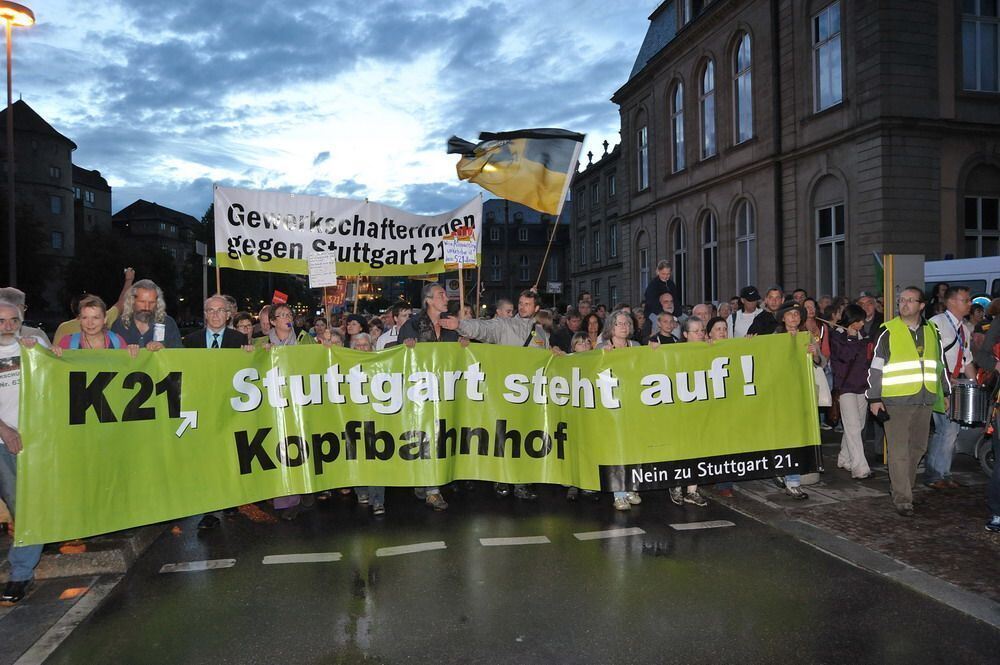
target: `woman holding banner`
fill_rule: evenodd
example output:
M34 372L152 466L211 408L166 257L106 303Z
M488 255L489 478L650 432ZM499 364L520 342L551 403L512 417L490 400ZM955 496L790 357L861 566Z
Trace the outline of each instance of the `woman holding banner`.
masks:
M106 323L106 305L100 297L93 295L88 295L80 300L78 307L78 321L82 332L65 335L58 341L56 354L61 355L61 349L126 349L128 345L121 336L108 330Z
M640 346L632 337L634 333L633 319L628 313L622 310L616 310L607 316L604 329L595 348L607 351ZM615 491L614 496L614 509L621 511L630 510L632 505L637 505L641 503L641 499L638 493L633 491ZM588 315L585 321L589 323L591 321L590 317L595 315Z
M601 340L602 320L596 313L590 312L582 320L580 330L586 333L591 344L592 348L597 348Z

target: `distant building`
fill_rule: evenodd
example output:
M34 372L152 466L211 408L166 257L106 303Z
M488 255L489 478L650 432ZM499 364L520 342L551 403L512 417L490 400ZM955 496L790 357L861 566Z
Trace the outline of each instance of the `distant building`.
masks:
M551 307L553 303L568 302L569 280L568 256L569 229L574 203L567 200L558 220L521 204L499 199L484 200L481 276L482 287L481 304L494 306L498 298L510 298L515 300L520 292L533 286L538 278L539 292L542 296L543 306ZM553 231L555 235L547 259L545 255ZM549 290L550 284L559 288L562 292L556 293ZM466 275L475 279L473 271L467 271ZM544 270L539 278L544 259Z
M658 258L673 260L685 303L728 299L744 285L802 287L814 294L851 295L876 286L875 253L920 253L929 259L996 256L1000 247L1000 54L995 37L1000 29L995 2L943 0L741 0L668 0L651 13L649 28L629 78L611 98L620 110L622 145L616 168L623 300L637 301ZM574 195L579 200L581 185L590 192L598 173L612 167L602 160L575 176ZM589 280L612 277L574 262L574 286L578 289ZM592 246L594 234L577 229L571 238L579 260L581 243ZM612 209L587 214L586 224L606 224Z
M98 170L89 170L73 165L72 170L75 234L98 232L103 233L110 232L112 228L112 207L111 188Z
M112 224L124 240L130 252L140 252L151 247L157 247L161 249L180 265L186 264L195 253L197 231L201 226L201 222L192 216L155 203L139 199L112 216Z

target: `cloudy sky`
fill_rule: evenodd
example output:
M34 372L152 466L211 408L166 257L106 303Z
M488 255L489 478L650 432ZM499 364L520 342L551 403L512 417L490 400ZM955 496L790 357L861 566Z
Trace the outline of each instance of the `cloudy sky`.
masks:
M25 0L37 15L37 25L16 34L14 92L78 146L73 163L100 170L113 187L115 212L140 197L201 217L212 200L211 183L376 200L426 214L451 209L481 190L455 178L455 156L445 154L446 139L453 134L474 141L480 132L530 127L561 127L588 134L585 147L600 155L602 140L618 141L618 113L608 97L626 80L657 1L553 0L458 1L226 0L103 0L96 4L69 0Z

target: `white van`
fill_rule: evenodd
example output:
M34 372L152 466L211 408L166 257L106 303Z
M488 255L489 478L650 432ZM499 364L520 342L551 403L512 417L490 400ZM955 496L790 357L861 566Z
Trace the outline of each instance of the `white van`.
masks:
M931 294L936 284L944 282L952 286L965 286L969 287L972 297L984 296L990 299L1000 297L1000 257L984 257L982 258L958 259L925 262L925 292Z

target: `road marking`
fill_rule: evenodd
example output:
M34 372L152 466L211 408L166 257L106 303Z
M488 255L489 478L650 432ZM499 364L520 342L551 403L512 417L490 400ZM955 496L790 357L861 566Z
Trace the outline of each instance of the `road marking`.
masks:
M376 557L383 557L400 555L435 550L446 549L446 544L442 541L435 541L431 542L419 543L408 545L380 548L376 552Z
M88 584L89 590L77 602L16 661L14 665L39 665L45 661L83 620L95 609L114 588L123 577L119 575L101 583L96 581L101 578L94 577Z
M712 521L707 521L687 523L670 524L670 527L678 531L730 527L735 526L735 523L727 520L710 520Z
M646 534L643 529L636 527L630 527L632 528L617 529L589 532L574 533L574 537L581 541L590 540L614 538Z
M165 564L160 568L159 573L195 572L233 567L236 563L236 559L218 559L216 560L209 560L188 562L169 564Z
M489 538L481 538L480 542L482 546L498 546L519 545L548 544L551 542L546 536L528 536L526 537L511 537Z
M261 562L265 565L277 564L310 563L335 562L342 559L341 553L337 552L326 552L324 553L311 553L293 554L273 555L265 556Z

